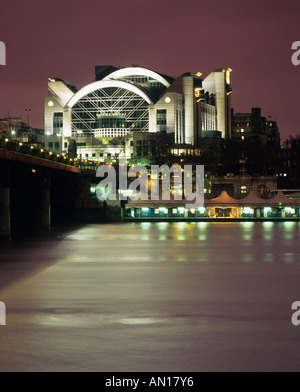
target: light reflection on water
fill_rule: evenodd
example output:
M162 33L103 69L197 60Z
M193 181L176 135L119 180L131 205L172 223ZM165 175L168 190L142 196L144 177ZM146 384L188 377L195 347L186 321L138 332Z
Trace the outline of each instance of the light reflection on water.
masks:
M300 264L299 244L300 236L300 223L290 222L269 223L239 222L159 223L148 223L89 225L55 242L53 248L36 253L35 247L25 251L26 258L16 269L26 271L34 258L38 258L38 262L53 252L54 263L11 287L2 298L9 306L9 328L1 329L0 342L2 353L2 370L63 370L80 371L85 364L87 370L100 371L163 371L174 371L250 371L265 371L299 370L299 330L291 327L291 303L299 298Z
M106 253L105 257L110 260L126 261L130 260L138 262L148 260L155 262L172 261L182 262L186 261L203 262L231 262L254 263L260 262L266 264L281 262L288 264L300 262L300 256L298 251L300 236L300 222L230 222L226 223L216 222L144 222L111 226L108 231L108 226L88 226L66 237L72 244L72 248L76 247L78 250L75 258L83 262L88 259L93 260L90 252L88 258L85 252L79 253L83 243L94 242L96 238L100 245L112 246L113 254ZM95 260L100 258L95 256Z

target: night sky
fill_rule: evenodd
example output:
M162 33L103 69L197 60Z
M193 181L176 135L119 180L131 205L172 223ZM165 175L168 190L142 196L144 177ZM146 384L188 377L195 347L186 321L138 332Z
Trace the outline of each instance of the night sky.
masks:
M73 83L79 88L94 80L94 65L106 65L129 66L136 64L176 77L186 72L202 72L204 76L216 68L232 67L233 106L236 111L247 112L253 107L262 107L263 114L277 120L283 137L300 133L299 117L300 105L300 66L296 67L291 64L292 43L300 40L300 0L271 1L267 0L254 0L246 2L239 0L226 1L178 0L118 0L52 1L28 0L24 2L10 0L1 6L0 39L7 45L7 66L0 66L0 118L7 115L16 116L22 113L25 121L25 108L31 108L30 126L43 128L43 112L44 98L47 94L47 77L60 77Z

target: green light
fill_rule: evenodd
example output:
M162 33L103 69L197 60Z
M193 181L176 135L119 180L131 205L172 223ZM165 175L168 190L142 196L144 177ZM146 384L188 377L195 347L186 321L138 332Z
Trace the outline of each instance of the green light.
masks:
M92 185L90 188L90 192L93 196L94 195L96 194L97 186Z

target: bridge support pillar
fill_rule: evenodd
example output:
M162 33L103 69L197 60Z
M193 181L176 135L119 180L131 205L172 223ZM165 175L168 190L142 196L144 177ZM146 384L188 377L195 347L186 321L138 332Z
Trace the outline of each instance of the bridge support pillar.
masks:
M44 178L41 182L40 187L38 191L36 207L36 228L38 229L45 230L49 230L51 225L51 217L50 194L50 178Z
M5 167L0 176L0 239L11 239L11 225L10 204L10 195L9 172Z

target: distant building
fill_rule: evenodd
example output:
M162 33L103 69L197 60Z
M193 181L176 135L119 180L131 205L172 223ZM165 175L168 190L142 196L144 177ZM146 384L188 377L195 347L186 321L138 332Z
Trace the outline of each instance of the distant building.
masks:
M277 174L278 172L278 184L280 189L289 188L295 188L300 189L300 137L295 137L297 138L292 138L285 141L282 146L279 150L277 155L278 163Z
M17 118L13 118L7 117L9 118L0 119L0 135L1 135L10 139L17 140L24 143L29 143L39 145L41 145L44 133L44 131L40 129L28 127L27 123L24 123L22 119L18 117Z
M210 183L210 187L207 191L207 193L211 193L214 196L218 196L222 191L226 191L231 197L235 197L239 198L243 197L253 191L256 195L261 196L268 195L272 190L277 189L277 179L276 175L272 176L251 176L246 174L233 175L229 174L223 177L211 176L209 177Z
M234 109L231 109L232 139L238 139L248 141L256 141L261 143L265 145L268 144L273 144L279 147L280 145L280 135L278 127L276 121L271 120L267 120L264 116L261 115L261 108L252 108L252 113L239 113L241 112L234 113Z
M231 69L219 68L202 80L201 73L187 73L176 79L147 69L138 67L120 68L109 66L96 66L96 81L78 90L73 84L57 78L49 78L48 83L48 95L45 99L45 133L49 136L55 135L70 138L78 137L79 135L92 136L98 139L125 136L131 132L160 133L175 133L175 143L182 144L197 145L204 131L220 131L222 138L231 138L231 122L230 99L231 90L230 77Z

